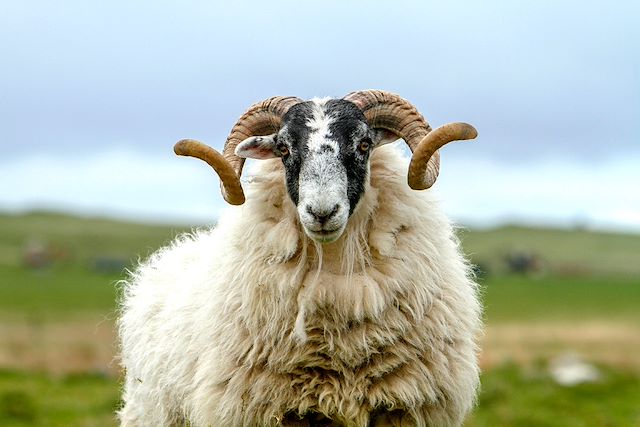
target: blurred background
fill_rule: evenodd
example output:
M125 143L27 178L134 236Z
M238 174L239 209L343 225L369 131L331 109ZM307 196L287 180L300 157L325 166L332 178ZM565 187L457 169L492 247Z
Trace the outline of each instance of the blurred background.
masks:
M442 2L214 2L200 1L22 2L6 0L0 3L0 204L0 426L114 426L113 411L119 404L119 373L114 327L118 282L125 270L180 233L196 226L213 225L225 205L219 194L217 177L200 162L175 157L171 148L179 138L196 138L220 149L232 125L250 104L273 95L342 96L353 90L375 88L397 92L414 103L434 127L454 120L475 124L480 138L443 148L441 175L434 189L447 213L461 226L459 235L482 284L487 329L482 341L482 390L477 407L466 425L640 426L640 143L635 129L640 117L640 7L634 1Z

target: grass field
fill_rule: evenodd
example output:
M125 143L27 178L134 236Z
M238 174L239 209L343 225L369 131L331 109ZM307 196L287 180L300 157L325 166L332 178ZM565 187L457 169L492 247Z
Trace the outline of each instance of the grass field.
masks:
M495 273L504 273L504 266L501 262L508 253L518 251L540 255L543 268L563 276L611 275L616 276L625 275L640 276L640 235L593 232L577 229L572 230L533 228L507 226L500 228L481 231L461 229L460 234L466 251L475 262L488 265Z
M482 377L483 390L480 396L478 408L467 422L467 426L540 426L575 427L588 425L599 426L637 426L640 419L640 379L624 372L604 368L606 379L598 383L582 385L570 388L561 388L549 379L542 367L525 369L513 364L505 364L484 373ZM0 425L7 427L30 426L36 425L56 427L79 426L107 426L116 425L113 414L119 405L119 386L115 378L90 374L79 375L75 374L57 377L35 373L7 372L0 371Z
M482 391L477 408L467 424L471 426L521 425L526 426L640 426L640 236L509 227L490 231L461 231L464 249L489 272L481 279L487 327L482 344ZM122 276L119 265L131 266L139 256L145 256L186 228L131 224L99 219L83 219L43 213L20 216L0 216L0 426L114 426L113 412L119 403L119 375L113 326L118 281ZM600 381L570 387L559 386L549 374L549 363L567 352L576 353L600 369ZM503 259L512 250L531 252L543 260L544 269L528 275L508 274ZM31 269L24 266L25 247L35 241L49 248L55 257L41 268ZM99 266L106 259L107 268Z
M11 371L0 371L0 425L5 427L16 426L90 426L94 427L115 425L113 414L119 404L118 384L116 378L94 374L69 374L62 376L54 376L41 373L31 373Z

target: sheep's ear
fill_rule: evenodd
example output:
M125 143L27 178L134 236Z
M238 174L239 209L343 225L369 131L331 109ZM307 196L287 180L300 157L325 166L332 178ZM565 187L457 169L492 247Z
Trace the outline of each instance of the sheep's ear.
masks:
M372 141L374 142L374 146L378 147L379 146L387 144L395 141L399 139L400 137L394 133L388 130L380 128L372 129Z
M243 158L264 159L268 159L277 157L275 150L276 142L276 134L250 137L244 140L236 146L235 151L236 155Z

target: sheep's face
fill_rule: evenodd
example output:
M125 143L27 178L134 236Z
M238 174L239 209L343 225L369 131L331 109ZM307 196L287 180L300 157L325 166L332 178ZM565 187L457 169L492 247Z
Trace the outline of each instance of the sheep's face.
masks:
M398 138L388 131L370 128L361 110L353 102L337 99L315 99L292 106L284 117L282 126L278 134L248 138L237 146L236 153L242 157L263 159L281 157L285 171L287 189L290 197L296 206L300 221L307 235L316 241L324 243L333 242L341 236L350 217L362 196L369 178L369 157L374 147Z

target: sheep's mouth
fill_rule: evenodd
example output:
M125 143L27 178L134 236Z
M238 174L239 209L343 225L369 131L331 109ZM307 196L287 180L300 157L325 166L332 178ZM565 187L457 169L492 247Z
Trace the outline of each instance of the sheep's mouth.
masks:
M314 240L319 243L331 243L337 240L342 234L344 230L344 225L334 229L329 230L325 229L321 229L314 231L304 227L306 234Z

